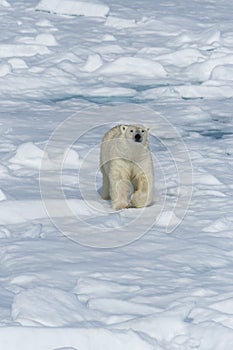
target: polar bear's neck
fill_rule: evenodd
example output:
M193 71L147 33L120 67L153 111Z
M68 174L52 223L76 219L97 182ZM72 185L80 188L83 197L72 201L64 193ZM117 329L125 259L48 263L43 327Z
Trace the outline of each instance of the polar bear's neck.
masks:
M118 156L130 160L128 161L138 162L142 162L150 154L148 146L141 143L136 142L126 138L120 138L117 147L119 153Z

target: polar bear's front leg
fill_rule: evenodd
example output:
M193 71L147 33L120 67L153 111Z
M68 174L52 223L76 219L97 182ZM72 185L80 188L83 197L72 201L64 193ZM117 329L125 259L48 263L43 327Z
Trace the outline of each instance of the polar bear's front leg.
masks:
M131 186L129 181L128 180L124 180L122 179L112 183L110 186L110 193L112 201L112 205L113 209L118 210L122 209L130 207L129 206L129 195L131 190Z
M117 164L117 166L112 168L109 174L110 190L110 196L112 201L112 205L113 209L118 210L126 208L129 206L129 197L131 190L131 184L129 180L128 179L128 175L126 169L122 169L118 166L121 164Z
M102 186L101 195L103 199L108 200L110 199L110 187L108 175L106 173L104 167L101 168L101 169L103 177L103 182Z
M134 179L134 183L135 191L132 195L131 198L131 202L132 206L136 208L140 208L144 207L152 203L151 194L149 188L149 184L148 179L146 175L143 174Z

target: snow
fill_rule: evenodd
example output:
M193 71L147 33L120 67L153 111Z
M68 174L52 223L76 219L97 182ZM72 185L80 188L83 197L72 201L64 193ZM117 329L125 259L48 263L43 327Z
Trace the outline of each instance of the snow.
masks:
M23 350L31 350L32 348L36 350L79 350L88 349L92 350L104 348L107 344L111 344L111 350L117 350L122 347L127 350L131 350L132 345L135 350L145 349L146 350L153 350L153 346L141 338L135 333L131 331L127 332L118 332L116 331L112 332L106 329L102 329L97 327L81 328L56 328L58 329L50 328L44 328L46 329L26 327L22 328L16 327L9 328L7 327L4 333L0 332L1 341L7 349L17 348L21 344ZM12 333L14 333L14 337L12 339Z
M11 72L11 66L8 64L1 64L0 67L0 77L4 77L5 76Z
M89 55L85 64L82 70L88 72L93 72L98 69L98 68L102 66L103 62L101 56L97 54L91 54L93 55Z
M233 293L232 289L233 233L233 187L232 183L233 131L232 107L233 87L233 48L232 11L228 1L200 1L104 0L55 0L11 1L1 0L0 65L0 263L0 350L100 350L104 349L165 350L231 350L233 342ZM101 174L99 167L99 148L103 133L118 123L138 123L151 128L150 144L155 170L156 201L148 208L113 211L109 202L100 198Z
M38 45L39 44L47 46L54 46L58 45L58 44L55 38L52 34L38 34L35 39L35 41Z
M86 313L86 309L83 305L73 294L52 288L38 287L24 291L18 292L15 297L12 306L12 320L26 326L31 326L38 325L50 327L62 327L74 323L80 322L89 318ZM24 279L14 280L11 282L17 285L21 285L28 282L28 278ZM48 313L50 316L48 321L47 317Z
M29 143L24 143L18 146L15 156L13 156L10 160L9 158L9 162L22 165L25 166L35 168L40 168L42 159L44 155L44 154L43 150L42 150L31 142L27 142Z
M127 19L121 18L110 16L108 16L107 21L106 19L105 25L111 27L118 29L129 28L137 26L134 19Z
M6 7L10 7L10 3L9 2L5 0L1 0L0 2L0 6Z
M37 10L44 11L46 11L58 14L69 15L83 16L104 17L108 14L109 10L108 6L100 2L94 0L90 1L84 0L79 1L71 0L64 0L62 1L58 0L42 0L37 6Z
M0 47L0 56L1 58L12 57L27 57L38 55L36 54L44 55L49 53L49 49L46 46L44 47L40 45L34 45L14 44L1 44Z
M8 60L8 62L12 67L14 69L23 69L28 68L27 64L26 63L23 59L17 58L12 58Z
M131 57L120 57L113 62L106 64L101 70L100 68L100 73L107 75L131 75L142 76L146 78L155 78L153 79L164 77L167 75L163 67L160 63L156 62L152 62L151 60L141 58ZM126 78L124 76L124 81Z

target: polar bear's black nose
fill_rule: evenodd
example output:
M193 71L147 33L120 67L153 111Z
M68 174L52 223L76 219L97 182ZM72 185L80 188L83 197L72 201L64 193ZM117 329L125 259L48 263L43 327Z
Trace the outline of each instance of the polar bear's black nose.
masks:
M135 140L136 142L140 142L141 140L141 135L139 133L135 135Z

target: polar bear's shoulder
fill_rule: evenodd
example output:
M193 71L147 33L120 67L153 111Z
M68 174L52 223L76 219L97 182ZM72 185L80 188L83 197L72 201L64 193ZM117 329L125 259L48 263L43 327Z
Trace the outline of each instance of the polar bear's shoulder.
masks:
M106 133L103 138L103 141L106 141L117 138L121 135L121 125L116 125L118 126L115 126Z

